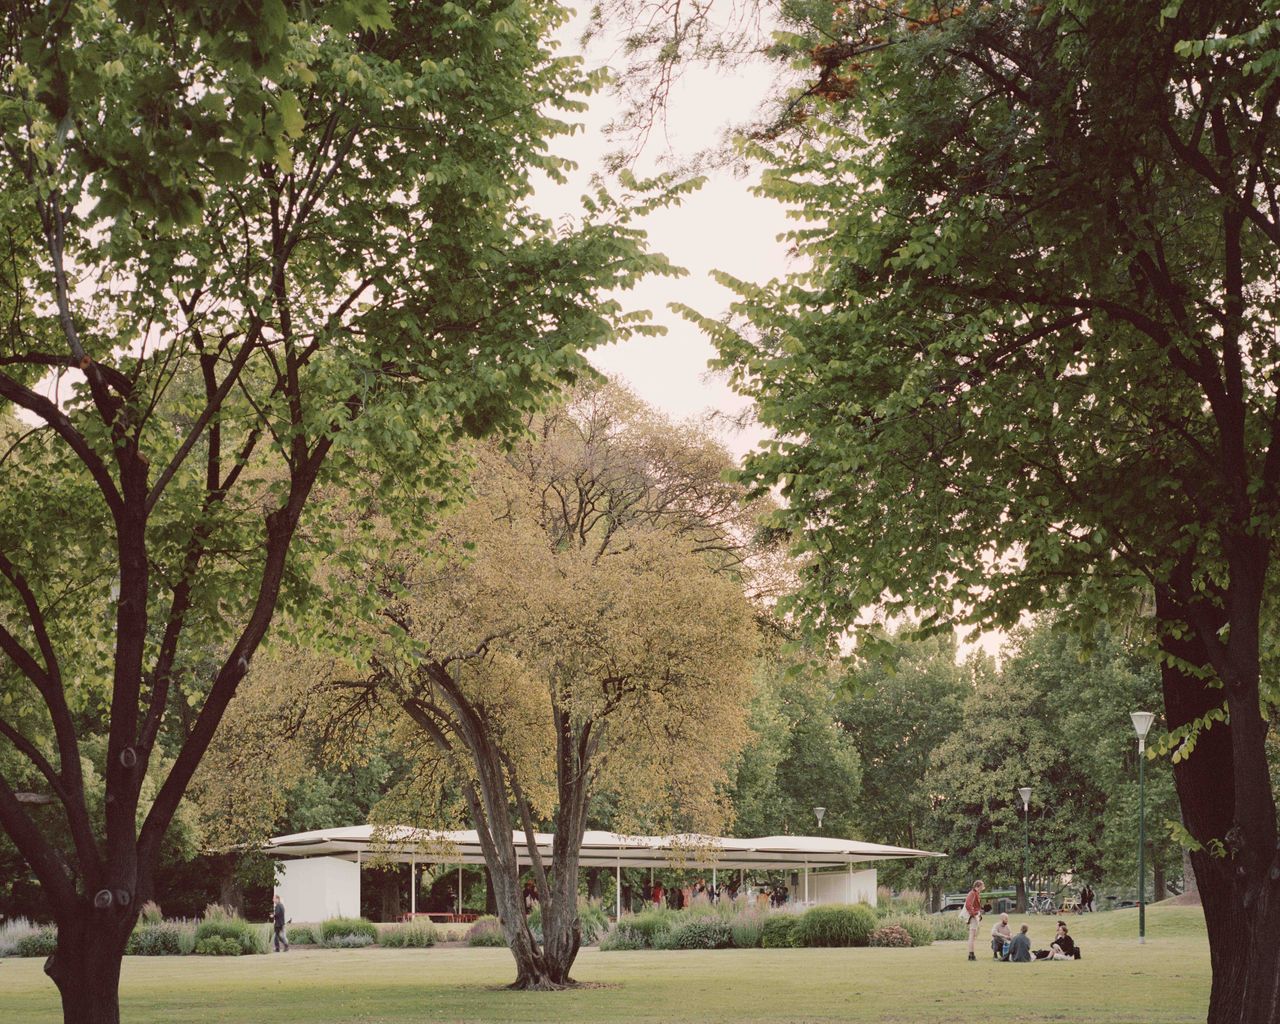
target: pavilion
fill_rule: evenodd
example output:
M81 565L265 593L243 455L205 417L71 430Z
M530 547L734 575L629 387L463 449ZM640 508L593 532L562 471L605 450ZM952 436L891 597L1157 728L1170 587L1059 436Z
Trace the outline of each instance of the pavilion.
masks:
M616 914L621 915L621 870L627 868L689 869L709 870L714 886L719 871L786 870L794 879L793 891L803 904L876 902L876 869L856 869L854 865L887 860L945 856L938 853L822 836L780 836L737 838L700 835L638 836L590 830L584 834L580 855L581 867L607 867L616 871ZM449 864L483 865L484 859L476 831L429 832L405 827L378 830L365 825L310 831L271 839L263 850L282 861L277 890L295 921L318 921L337 916L360 916L360 865L370 861L411 864L410 911L416 911L418 866ZM537 832L536 840L540 856L549 861L554 836ZM531 863L523 832L513 836L520 865Z

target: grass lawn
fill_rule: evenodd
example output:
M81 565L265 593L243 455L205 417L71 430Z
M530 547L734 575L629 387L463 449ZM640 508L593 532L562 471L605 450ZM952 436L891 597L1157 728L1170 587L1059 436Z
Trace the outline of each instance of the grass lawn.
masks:
M1084 1022L1202 1022L1206 1016L1209 986L1208 952L1199 908L1158 907L1148 910L1148 943L1138 946L1136 912L1124 911L1070 918L1071 930L1084 950L1081 962L997 964L980 947L978 963L968 964L963 943L947 942L920 949L833 949L611 952L583 951L574 974L594 987L559 993L512 993L501 988L515 976L509 954L503 949L349 950L296 949L288 954L235 958L126 958L122 986L122 1018L128 1024L183 1022L323 1024L459 1021L532 1021L564 1023L585 1021L790 1022L826 1021L937 1024L955 1021ZM0 960L0 1020L36 1024L61 1021L56 989L42 974L40 959ZM1048 945L1054 920L1032 917L1027 920L1035 949ZM972 1006L961 1006L961 992L972 994Z

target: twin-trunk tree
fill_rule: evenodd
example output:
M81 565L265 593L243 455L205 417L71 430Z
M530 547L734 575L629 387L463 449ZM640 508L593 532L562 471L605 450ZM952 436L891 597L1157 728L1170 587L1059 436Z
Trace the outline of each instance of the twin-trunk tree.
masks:
M564 14L552 6L471 9L405 0L319 0L303 6L103 3L9 5L0 52L0 262L5 268L0 376L0 824L38 878L58 928L58 949L45 968L59 987L67 1022L116 1022L120 960L141 904L153 897L157 856L175 812L285 593L305 597L306 557L326 550L325 521L302 519L317 490L366 487L371 464L389 481L414 476L447 491L454 438L510 429L582 366L580 351L630 322L605 295L654 267L625 211L600 196L595 219L566 232L524 209L534 171L559 174L547 144L570 129L555 114L576 107L591 83L544 42Z
M724 812L717 791L745 738L755 634L751 606L744 592L744 556L750 523L739 489L719 479L728 457L700 431L663 422L620 389L606 386L580 391L564 409L532 421L533 435L507 454L482 449L473 478L476 499L441 523L439 548L395 553L378 566L391 599L382 611L392 629L372 639L369 672L351 687L357 698L400 712L431 740L419 772L460 788L488 864L504 929L517 964L516 988L558 988L567 985L579 946L578 855L592 796L607 787L616 798L618 819L667 826L715 828ZM541 942L529 930L521 890L520 847L524 847L541 906ZM540 857L533 833L546 821L555 833L550 863ZM417 792L408 813L422 814Z

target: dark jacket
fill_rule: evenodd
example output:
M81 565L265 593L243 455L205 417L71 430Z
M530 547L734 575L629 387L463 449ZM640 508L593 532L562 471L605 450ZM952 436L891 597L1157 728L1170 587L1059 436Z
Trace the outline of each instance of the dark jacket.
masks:
M273 913L274 927L278 929L285 927L285 908L283 903L275 903Z
M1025 963L1031 961L1031 945L1029 937L1026 933L1020 932L1013 937L1010 944L1008 954L1008 961Z

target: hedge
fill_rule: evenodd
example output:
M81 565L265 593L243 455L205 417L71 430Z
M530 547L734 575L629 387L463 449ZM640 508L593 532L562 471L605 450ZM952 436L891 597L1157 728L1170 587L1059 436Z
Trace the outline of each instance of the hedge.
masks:
M812 907L800 916L793 934L794 945L809 947L838 947L867 946L878 921L872 908L865 904Z
M196 952L201 952L200 946L205 940L214 938L235 942L243 954L265 954L267 950L266 937L262 931L241 918L228 916L207 916L197 925L194 936Z
M789 913L780 913L767 916L764 920L761 937L761 946L765 948L783 948L795 946L794 937L795 927L799 920L797 916Z
M363 918L352 918L340 917L327 920L321 923L321 940L324 945L332 945L338 940L346 937L359 935L366 936L370 943L376 942L378 937L377 929L373 922Z
M391 948L427 948L435 945L438 939L436 929L429 922L416 920L384 930L379 937L379 943L383 946Z

